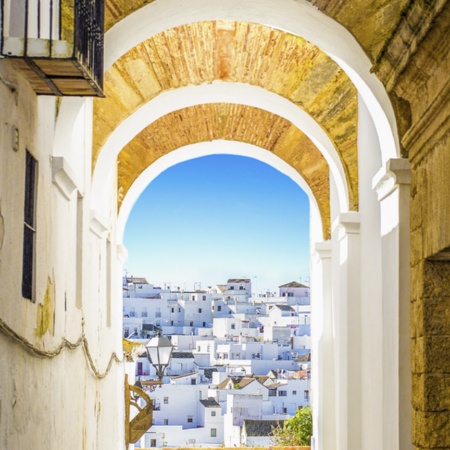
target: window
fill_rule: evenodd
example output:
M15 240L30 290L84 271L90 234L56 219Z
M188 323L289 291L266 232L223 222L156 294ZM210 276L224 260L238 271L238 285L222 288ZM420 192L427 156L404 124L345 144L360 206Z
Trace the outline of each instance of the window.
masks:
M211 428L211 437L216 437L217 435L217 429L215 428Z
M202 313L202 308L199 308L198 311L198 313Z
M269 396L276 396L276 389L269 389Z
M188 416L187 417L187 422L189 423L193 423L193 417L194 416L190 415Z
M202 326L205 327L206 327L206 322L202 322Z
M279 391L278 392L278 396L287 396L287 391L281 390Z
M309 401L309 390L305 390L304 393L304 399L307 401Z
M166 404L170 403L169 402L169 398L168 397L164 397L163 399L163 403Z
M196 379L191 379L191 385L196 385Z
M297 391L295 390L293 390L292 393L292 395L297 395Z
M150 442L150 447L156 447L156 439L151 439Z
M217 311L221 311L221 305L218 305L217 310Z
M141 317L147 317L147 308L145 307L144 306L141 313Z
M234 330L235 328L235 324L231 324L231 329Z
M169 423L169 418L168 420L167 418L163 420L163 424L166 425L170 424Z
M22 273L22 296L27 299L34 301L33 296L35 257L36 217L35 208L37 184L37 161L27 149L26 154L24 205L24 225L23 248Z
M234 286L230 286L229 289L230 290L234 290Z
M174 312L174 308L172 306L171 311L173 314Z
M194 302L195 298L195 295L192 295L192 299Z
M193 321L190 321L190 325L192 328L193 324Z
M216 416L216 411L211 411L211 416L214 417Z
M172 319L170 322L171 327L172 326L174 325L174 321Z
M203 295L202 300L205 301L206 301L206 295Z
M283 414L287 414L287 407L282 407L282 412Z

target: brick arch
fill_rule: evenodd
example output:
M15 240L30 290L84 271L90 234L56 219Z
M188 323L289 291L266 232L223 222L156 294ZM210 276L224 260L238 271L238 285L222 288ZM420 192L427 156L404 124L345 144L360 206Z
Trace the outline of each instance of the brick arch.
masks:
M141 106L167 91L190 85L197 85L219 81L230 83L244 83L266 89L288 99L315 119L327 134L337 151L340 158L347 182L350 210L358 209L357 127L358 101L356 89L344 71L329 57L315 46L300 37L259 24L233 21L205 21L180 26L160 33L139 44L116 61L105 74L105 91L108 98L96 100L94 104L94 136L93 167L104 144L115 128Z
M317 203L321 216L324 236L330 237L330 208L329 167L323 155L305 134L286 119L258 108L238 104L224 103L213 103L198 105L175 111L164 116L152 123L127 144L119 154L118 161L118 187L119 205L127 194L131 186L144 170L160 158L177 149L195 143L218 140L239 141L259 147L273 153L296 170L308 185Z

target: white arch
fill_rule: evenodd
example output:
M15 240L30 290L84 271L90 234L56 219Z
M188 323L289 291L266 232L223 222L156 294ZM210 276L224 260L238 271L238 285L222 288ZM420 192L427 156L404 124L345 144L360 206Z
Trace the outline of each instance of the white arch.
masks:
M259 108L281 116L303 131L312 141L322 153L328 163L337 188L339 203L339 210L346 213L349 209L348 191L345 173L340 159L331 141L325 132L311 116L288 100L278 95L259 87L238 83L215 82L198 86L190 86L163 93L144 105L122 122L111 134L100 151L96 165L93 180L93 200L92 209L99 210L103 202L104 191L107 187L104 182L114 168L117 156L124 146L142 130L152 122L173 111L198 104L223 102L230 103L243 104Z
M310 200L310 213L314 219L314 223L322 225L322 221L316 200L309 186L297 171L279 157L268 151L254 145L240 142L232 141L218 140L187 145L169 153L160 158L143 172L136 180L130 188L122 203L117 222L117 242L119 245L123 243L123 237L127 220L134 204L149 183L165 170L174 165L192 159L204 156L219 154L239 155L254 158L266 163L290 178L302 188L308 196Z
M378 133L383 163L392 158L400 157L395 118L388 96L382 84L371 71L371 62L351 33L338 23L321 12L305 0L226 0L191 0L183 4L176 0L166 0L150 3L122 20L110 29L105 36L105 71L126 52L141 42L165 30L184 24L209 20L231 20L258 23L279 29L304 38L317 46L337 62L346 72L358 90L369 110Z

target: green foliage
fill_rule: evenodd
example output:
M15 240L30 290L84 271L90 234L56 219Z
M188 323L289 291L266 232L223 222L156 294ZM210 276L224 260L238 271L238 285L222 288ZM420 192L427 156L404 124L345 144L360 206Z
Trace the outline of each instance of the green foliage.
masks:
M312 416L310 408L306 406L296 412L296 415L286 421L283 428L279 426L273 429L272 433L276 446L309 446L312 434Z

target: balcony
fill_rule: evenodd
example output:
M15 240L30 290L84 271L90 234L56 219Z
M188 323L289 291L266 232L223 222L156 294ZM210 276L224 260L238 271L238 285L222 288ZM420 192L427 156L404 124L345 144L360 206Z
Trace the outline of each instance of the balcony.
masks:
M36 93L42 95L71 96L103 96L103 28L104 0L0 0L0 18L1 24L0 47L0 58L6 58L24 73Z

